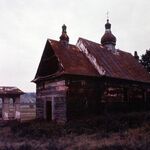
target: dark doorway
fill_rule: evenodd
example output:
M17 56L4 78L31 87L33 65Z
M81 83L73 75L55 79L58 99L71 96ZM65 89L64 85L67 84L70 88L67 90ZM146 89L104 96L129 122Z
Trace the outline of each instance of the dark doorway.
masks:
M52 112L51 101L46 101L46 119L47 121L51 121L52 119Z

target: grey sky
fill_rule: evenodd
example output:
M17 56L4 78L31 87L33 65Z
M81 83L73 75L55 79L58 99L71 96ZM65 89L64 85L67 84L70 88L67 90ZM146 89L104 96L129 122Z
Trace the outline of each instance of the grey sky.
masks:
M133 53L136 49L140 55L144 53L146 49L150 48L150 0L73 0L11 0L0 0L0 75L0 85L3 86L17 86L25 91L35 91L35 85L30 82L34 77L47 39L48 38L59 40L59 37L61 33L61 27L64 22L67 26L67 31L70 38L70 43L75 44L79 36L99 43L101 37L104 33L104 25L106 21L106 12L109 11L110 13L110 21L112 25L112 33L117 37L117 43L116 47L125 51Z

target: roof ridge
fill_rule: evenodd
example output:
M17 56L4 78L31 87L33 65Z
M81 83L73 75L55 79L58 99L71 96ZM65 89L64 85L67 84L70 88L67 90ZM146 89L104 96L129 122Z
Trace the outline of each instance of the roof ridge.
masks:
M79 36L78 40L84 40L97 44L101 46L101 44L87 39L80 37Z
M60 41L48 38L47 40L51 42L52 41L60 43ZM76 44L72 44L68 43L69 46L75 46L76 48Z

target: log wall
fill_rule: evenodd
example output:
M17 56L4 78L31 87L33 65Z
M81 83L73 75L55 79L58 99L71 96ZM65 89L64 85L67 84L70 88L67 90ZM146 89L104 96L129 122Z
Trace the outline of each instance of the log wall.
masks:
M67 100L67 118L70 119L74 118L91 114L95 113L99 113L97 112L101 109L98 108L101 101L101 87L102 83L91 80L75 80L73 79L68 81L68 85Z
M51 119L57 122L64 122L67 120L87 115L94 114L98 114L106 110L109 111L120 111L139 110L143 108L149 109L150 107L149 103L150 93L150 89L144 88L137 85L117 84L109 82L105 80L101 80L80 78L67 78L67 80L55 81L52 82L48 81L42 82L37 84L37 92L36 113L36 117L40 119L47 119L46 108L46 102L51 100Z
M48 81L37 84L37 100L36 105L37 109L36 110L36 114L38 119L47 119L46 108L46 101L51 101L51 108L48 109L51 109L51 120L58 122L65 122L66 120L66 92L68 88L67 87L64 80L61 81L49 82Z
M73 79L69 80L68 79L68 83L67 102L67 119L71 119L82 116L83 115L98 114L104 111L139 111L144 109L150 109L150 105L149 101L150 95L150 91L148 92L146 88L144 90L144 87L139 85L135 85L129 84L131 85L125 84L117 84L105 81L93 80L86 80L82 79L78 80Z

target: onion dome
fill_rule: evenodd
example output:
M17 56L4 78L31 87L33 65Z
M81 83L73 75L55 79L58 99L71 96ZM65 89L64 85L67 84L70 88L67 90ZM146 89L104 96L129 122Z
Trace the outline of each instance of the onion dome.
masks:
M69 42L69 38L67 34L66 29L67 28L65 24L62 26L62 35L60 37L60 41L65 42L69 43L67 42Z
M116 44L116 38L111 32L111 24L110 24L108 19L107 18L107 23L105 25L105 33L102 37L101 40L101 44L104 46L108 45L112 45L115 46Z

